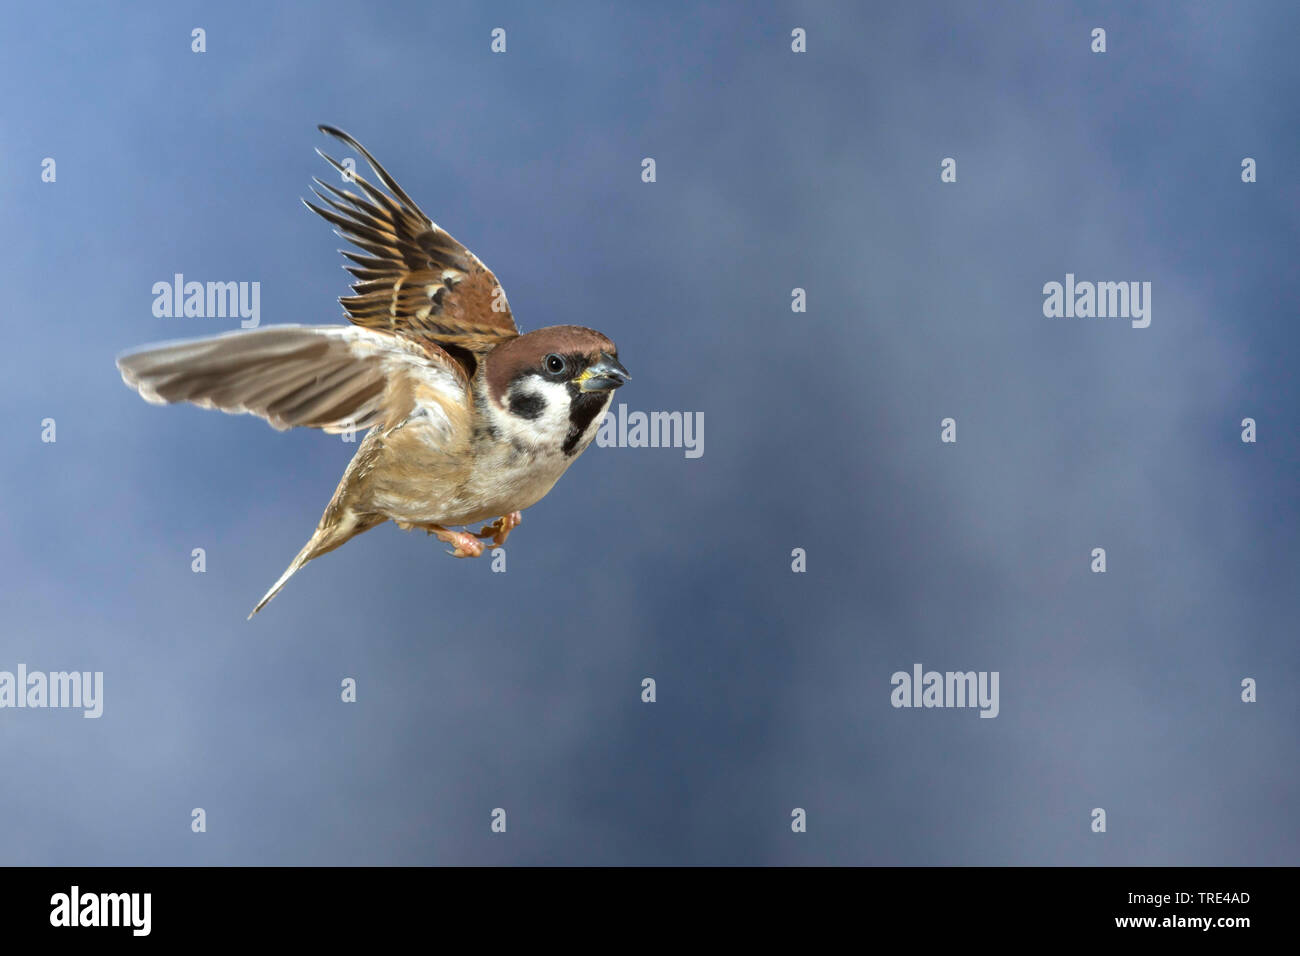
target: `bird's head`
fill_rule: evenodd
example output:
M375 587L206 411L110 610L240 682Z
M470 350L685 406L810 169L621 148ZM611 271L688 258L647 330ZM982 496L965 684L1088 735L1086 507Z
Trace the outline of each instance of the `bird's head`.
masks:
M581 326L554 326L523 334L494 348L485 358L484 378L488 398L499 414L507 416L518 425L517 431L536 444L557 441L567 456L581 451L594 435L596 422L612 400L613 391L631 378L618 358L616 345L601 333Z

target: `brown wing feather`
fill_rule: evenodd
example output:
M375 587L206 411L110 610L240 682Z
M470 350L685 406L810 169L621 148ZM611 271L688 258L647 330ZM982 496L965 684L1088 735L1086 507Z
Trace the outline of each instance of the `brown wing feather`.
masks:
M389 193L383 191L320 150L320 155L364 192L365 196L315 180L326 192L312 190L328 209L304 200L305 205L336 226L342 235L368 254L342 253L354 264L346 267L358 281L351 287L356 295L340 298L350 321L362 327L400 335L424 345L431 340L456 355L459 349L478 355L519 334L496 277L467 249L428 218L366 149L345 132L323 125L322 131L339 139L364 157ZM473 358L465 364L472 375Z

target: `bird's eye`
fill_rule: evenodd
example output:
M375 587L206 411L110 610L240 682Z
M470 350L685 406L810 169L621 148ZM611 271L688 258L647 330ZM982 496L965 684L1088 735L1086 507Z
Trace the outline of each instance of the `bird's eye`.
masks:
M546 356L544 360L544 366L547 372L553 375L558 375L564 372L566 367L566 362L560 355L552 353Z

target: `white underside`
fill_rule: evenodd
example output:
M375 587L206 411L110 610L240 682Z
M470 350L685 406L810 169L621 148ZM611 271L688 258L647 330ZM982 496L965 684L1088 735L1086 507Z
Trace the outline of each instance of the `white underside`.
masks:
M390 498L378 497L373 504L393 519L414 524L467 525L524 510L542 499L594 438L605 409L593 419L570 455L565 456L561 450L569 430L569 396L565 385L536 378L529 380L524 390L541 394L547 404L539 418L528 420L486 402L486 412L498 436L473 447L474 466L467 478L448 494L438 494L431 481L428 497L413 494ZM428 445L439 446L445 441L441 416L435 408L428 417L416 415L402 428L428 431ZM440 454L431 447L431 454Z

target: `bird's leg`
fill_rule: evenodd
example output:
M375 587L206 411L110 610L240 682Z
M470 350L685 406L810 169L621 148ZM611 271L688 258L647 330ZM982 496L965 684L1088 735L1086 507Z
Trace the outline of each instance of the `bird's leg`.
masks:
M491 538L495 547L504 546L509 535L522 521L521 512L515 511L508 515L502 516L490 524L486 525L473 535L477 537L486 539Z
M428 533L436 536L443 542L454 546L454 550L447 552L458 558L478 557L482 554L483 546L472 533L454 531L435 524L422 525Z

